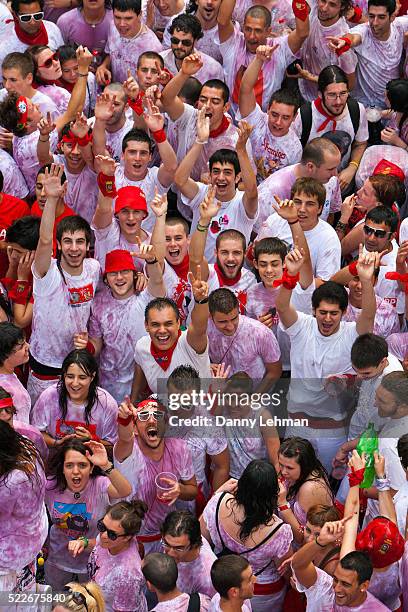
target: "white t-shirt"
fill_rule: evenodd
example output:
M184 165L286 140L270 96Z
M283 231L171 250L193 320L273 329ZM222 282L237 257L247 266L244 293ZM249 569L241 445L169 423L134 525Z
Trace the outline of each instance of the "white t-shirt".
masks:
M28 195L28 188L23 175L17 165L12 156L4 150L0 148L0 170L3 175L3 184L2 193L11 194L18 198L23 199Z
M386 279L385 276L387 272L395 271L396 267L396 260L398 249L398 245L394 239L392 242L392 250L381 258L381 264L377 282L374 288L376 295L382 298L393 306L397 307L398 298L403 294L399 287L397 281ZM402 308L402 312L404 312L404 308Z
M96 229L93 224L91 226L95 234L95 257L100 263L103 272L105 269L105 262L106 254L117 249L127 250L131 252L139 252L139 245L136 243L131 243L127 241L121 232L118 220L114 217L110 225L102 229ZM133 260L137 271L142 271L144 266L144 261L134 255ZM150 234L146 231L147 237L141 244L150 244Z
M208 612L222 612L220 605L220 596L218 592L211 600L210 605ZM241 609L242 612L252 612L252 607L250 601L248 599L243 602Z
M239 278L236 283L227 287L229 289L236 295L240 305L240 312L245 315L247 300L247 294L249 289L256 284L256 276L250 271L243 267ZM213 264L209 264L209 276L208 281L209 289L209 293L219 288L224 286L220 281Z
M243 233L246 239L247 244L249 244L251 234L257 215L253 218L248 217L243 202L244 192L237 190L233 199L227 202L223 202L218 214L212 221L208 233L205 250L205 256L208 262L215 263L215 257L214 252L217 235L222 231L229 229L236 229ZM198 191L195 197L191 201L182 195L182 202L191 208L193 212L193 216L191 230L191 235L195 231L200 217L199 206L207 193L208 189L208 185L198 182Z
M224 73L221 64L212 57L211 57L201 50L200 55L203 65L194 76L197 79L204 85L207 80L214 79L224 80ZM159 53L163 57L165 67L175 76L179 70L176 65L174 55L172 49L167 49Z

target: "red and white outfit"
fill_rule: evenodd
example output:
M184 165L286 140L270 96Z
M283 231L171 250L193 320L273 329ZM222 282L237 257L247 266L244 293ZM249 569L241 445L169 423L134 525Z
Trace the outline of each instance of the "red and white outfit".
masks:
M1 192L0 195L0 242L5 242L6 238L6 231L12 224L16 220L22 217L30 214L30 208L26 202L16 197L5 192ZM9 263L6 249L0 249L0 278L5 277L8 269Z
M389 335L399 332L400 326L397 309L394 307L386 300L376 295L376 299L377 307L374 322L373 333L387 339ZM347 310L343 318L344 321L356 321L361 313L361 309L353 306L349 303Z
M117 219L113 217L111 224L103 229L97 229L92 223L91 226L95 235L95 257L99 262L103 271L105 268L105 262L106 254L114 250L120 249L124 249L130 252L139 252L139 245L135 243L131 243L126 240L121 232L119 223ZM137 271L142 271L144 266L144 261L134 255L133 260ZM147 231L147 237L141 244L150 244L150 235Z
M221 287L225 287L232 291L236 296L239 302L239 309L241 314L246 314L247 294L249 289L256 284L256 279L254 274L247 269L243 267L238 275L233 279L226 278L217 264L209 264L209 276L208 281L209 289L209 293Z
M30 422L31 404L30 396L27 391L18 378L15 373L7 374L0 373L0 386L2 387L11 394L13 400L13 404L17 411L16 417L21 422L28 423Z
M25 179L29 190L29 195L34 195L36 178L41 166L38 160L37 151L37 145L40 133L37 129L35 132L21 137L13 136L13 157ZM57 149L59 137L57 132L55 129L50 135L50 151L53 152Z
M224 74L223 69L220 63L212 57L201 51L200 55L203 65L194 76L197 79L204 85L207 80L214 79L224 80ZM176 75L179 69L177 67L172 49L167 49L159 53L163 57L165 67L170 71L172 75Z

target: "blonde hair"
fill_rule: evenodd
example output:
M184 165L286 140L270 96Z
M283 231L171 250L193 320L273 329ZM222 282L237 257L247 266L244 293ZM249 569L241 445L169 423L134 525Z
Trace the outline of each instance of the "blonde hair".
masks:
M102 592L99 586L94 582L90 582L83 584L72 582L65 585L71 590L66 592L66 599L64 602L59 604L68 610L75 612L86 612L86 607L89 612L105 612L105 604ZM75 602L71 595L71 592L81 593L85 598L86 602L86 606Z

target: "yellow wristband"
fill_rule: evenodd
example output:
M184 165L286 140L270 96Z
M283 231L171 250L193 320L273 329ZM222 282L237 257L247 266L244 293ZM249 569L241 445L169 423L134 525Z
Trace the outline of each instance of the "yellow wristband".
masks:
M354 165L358 170L359 166L359 162L358 164L357 162L352 160L352 161L349 162L349 165Z

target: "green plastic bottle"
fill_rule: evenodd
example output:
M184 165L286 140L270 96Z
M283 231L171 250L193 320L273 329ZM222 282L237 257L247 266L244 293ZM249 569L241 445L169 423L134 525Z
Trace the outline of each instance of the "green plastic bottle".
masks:
M363 482L360 484L360 488L368 488L372 486L375 477L374 458L374 452L378 450L378 436L373 423L370 422L366 430L362 434L357 445L356 449L360 456L365 453L366 464Z

